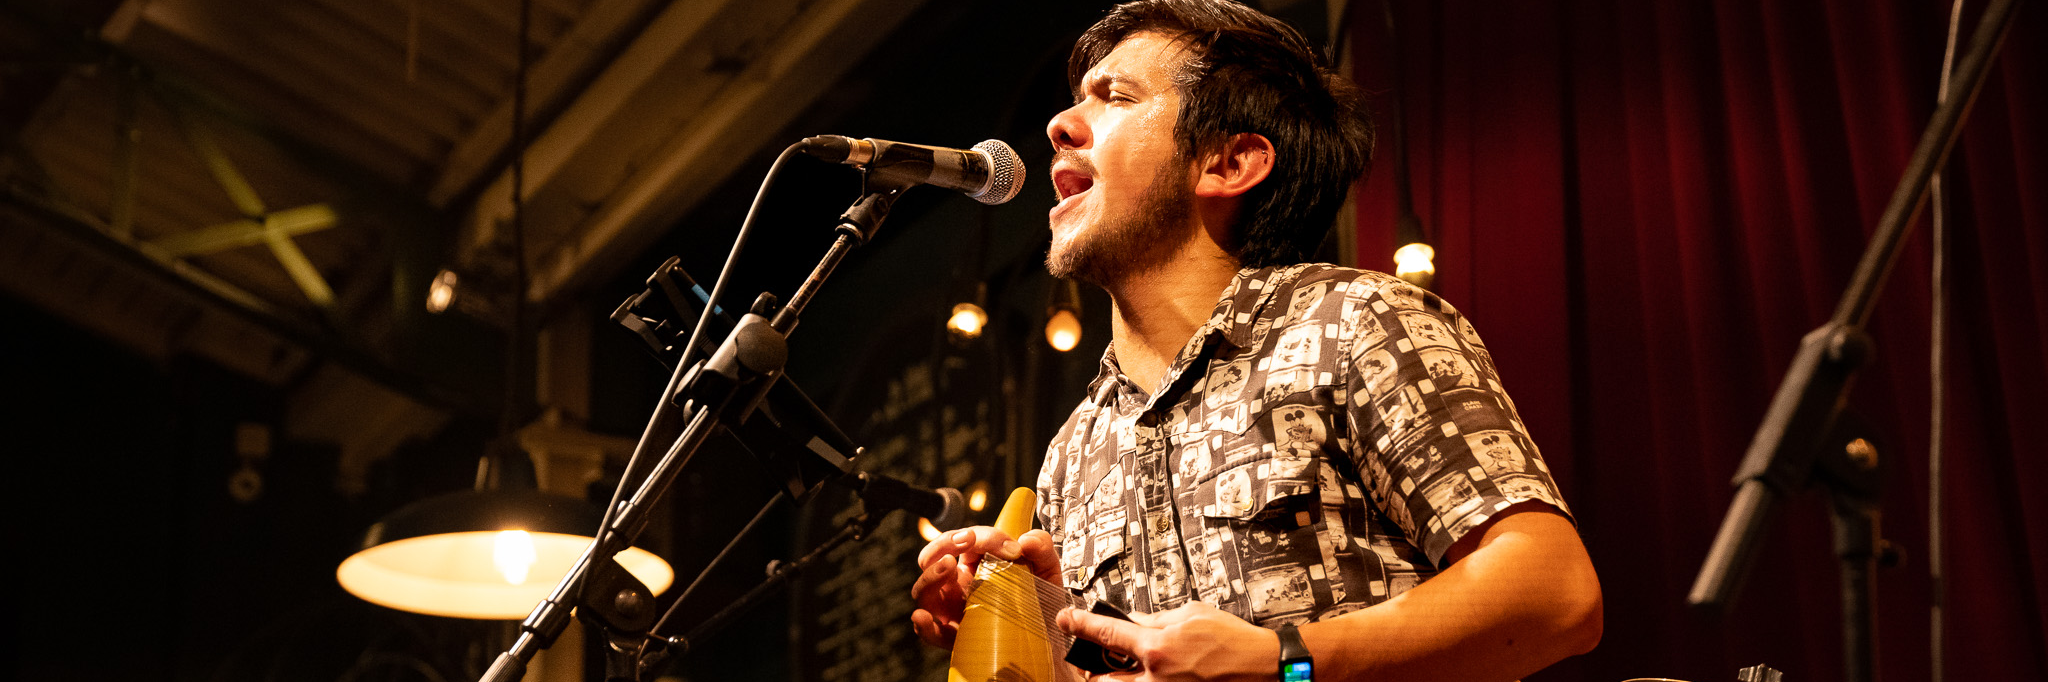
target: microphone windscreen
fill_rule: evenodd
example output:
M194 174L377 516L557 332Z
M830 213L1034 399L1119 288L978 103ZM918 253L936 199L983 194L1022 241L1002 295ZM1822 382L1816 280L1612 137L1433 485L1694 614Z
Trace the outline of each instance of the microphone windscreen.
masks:
M1022 160L1010 146L1000 140L990 139L977 144L972 149L983 153L988 158L990 166L990 176L987 187L978 193L971 195L975 200L988 205L1003 204L1018 195L1025 180L1025 170Z
M968 510L964 495L957 489L949 487L941 487L934 491L945 501L939 515L930 519L933 526L942 531L949 531L966 526Z

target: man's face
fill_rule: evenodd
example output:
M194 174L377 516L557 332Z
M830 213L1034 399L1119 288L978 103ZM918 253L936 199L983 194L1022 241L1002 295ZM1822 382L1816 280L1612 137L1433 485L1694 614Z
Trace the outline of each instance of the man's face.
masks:
M1047 132L1056 152L1051 175L1059 202L1048 214L1053 237L1046 264L1052 275L1104 285L1157 264L1191 234L1178 233L1191 211L1192 192L1187 161L1178 157L1173 131L1182 98L1174 79L1187 55L1180 43L1157 33L1140 33L1127 38L1082 77L1075 104L1049 121Z

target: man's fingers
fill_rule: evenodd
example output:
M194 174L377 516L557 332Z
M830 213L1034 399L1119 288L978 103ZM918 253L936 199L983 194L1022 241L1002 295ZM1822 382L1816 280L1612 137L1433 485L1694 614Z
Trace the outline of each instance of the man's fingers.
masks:
M925 546L920 552L919 563L920 568L927 568L934 562L945 556L957 556L961 565L972 567L976 565L983 554L991 554L1007 560L1015 560L1021 554L1021 547L1004 533L988 526L975 526L945 533Z
M953 646L957 633L957 625L942 621L926 610L918 609L913 611L911 616L914 633L927 644L939 648L949 649Z
M956 563L953 557L947 555L920 572L911 589L913 599L924 605L929 596L935 601L944 597L943 586L958 583L954 576Z
M1061 584L1060 563L1051 536L1045 530L1031 530L1017 539L1022 560L1031 565L1036 575L1040 578L1056 584Z
M1057 623L1061 629L1069 634L1096 642L1109 650L1142 660L1138 652L1146 638L1150 636L1149 629L1138 624L1071 608L1061 610L1057 618Z
M1006 534L990 526L975 526L955 531L956 535L961 536L960 542L964 548L964 553L973 555L977 558L983 554L990 554L1002 559L1013 560L1019 555L1019 545Z
M976 538L975 528L970 527L944 533L927 544L920 552L918 564L921 568L929 567L932 562L943 556L956 555L973 546Z

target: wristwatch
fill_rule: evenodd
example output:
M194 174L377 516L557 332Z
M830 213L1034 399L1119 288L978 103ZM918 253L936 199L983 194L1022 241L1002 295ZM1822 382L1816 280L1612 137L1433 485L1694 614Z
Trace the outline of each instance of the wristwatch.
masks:
M1296 626L1292 624L1286 624L1277 629L1280 643L1279 666L1279 679L1283 682L1311 682L1313 678L1313 664L1312 657L1302 640Z

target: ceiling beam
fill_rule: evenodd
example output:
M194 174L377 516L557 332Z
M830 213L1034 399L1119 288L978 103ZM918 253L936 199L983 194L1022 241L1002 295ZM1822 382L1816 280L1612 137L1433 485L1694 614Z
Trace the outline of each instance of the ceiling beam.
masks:
M533 65L529 80L529 116L554 110L575 93L570 90L577 84L590 82L584 77L613 53L621 35L644 23L663 0L597 0L569 32ZM508 90L499 104L453 147L429 189L428 200L436 206L445 206L466 193L473 192L476 184L497 166L502 166L510 143L513 100Z
M730 0L706 0L670 3L543 133L533 139L527 147L524 170L525 194L530 197L536 188L547 185L576 153L617 118L636 93L647 87L663 87L653 78L680 55ZM494 242L497 226L511 216L512 175L508 169L498 174L474 203L461 242L466 251Z
M670 133L651 157L556 248L540 258L528 294L529 301L546 301L567 290L607 276L628 254L649 244L795 118L922 3L915 0L823 0L812 5L706 104L697 118Z
M309 82L318 87L340 87L326 79L316 78L279 59L254 57L251 50L240 49L239 43L222 43L223 38L196 12L179 12L155 3L144 10L144 25L183 42L191 53L215 59L253 77L253 82L237 88L243 92L270 90L292 99L305 99L302 89L293 85ZM367 133L368 137L399 151L410 161L437 158L445 142L427 129L409 124L387 107L342 107L323 112L330 126L339 124L336 119ZM172 54L188 63L194 58L191 54Z

